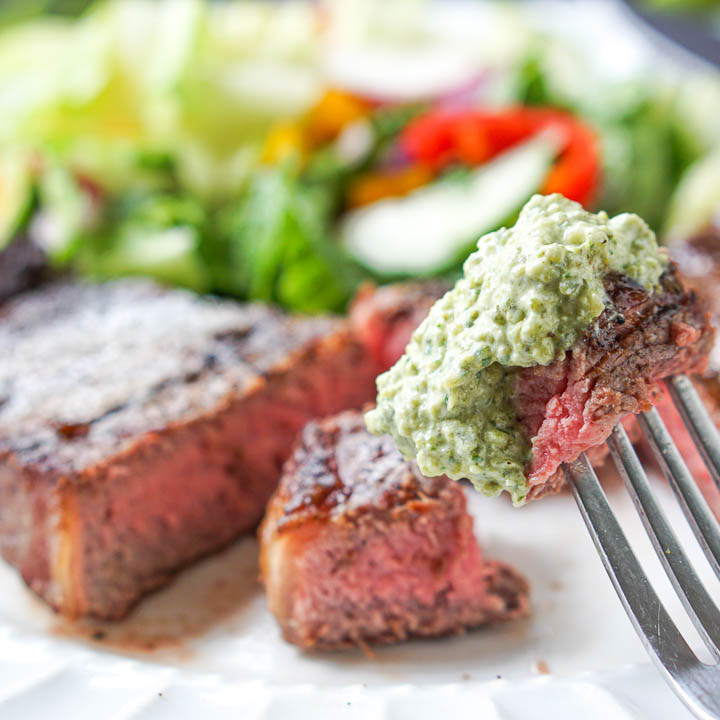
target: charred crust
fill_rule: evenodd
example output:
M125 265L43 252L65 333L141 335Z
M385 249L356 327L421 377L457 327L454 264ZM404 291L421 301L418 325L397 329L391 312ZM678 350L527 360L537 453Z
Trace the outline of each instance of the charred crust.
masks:
M261 390L299 362L312 361L323 349L354 342L336 318L294 318L270 307L201 298L189 292L164 289L143 280L124 280L99 285L59 282L4 304L0 326L0 346L16 348L9 361L0 370L0 454L12 454L18 462L44 472L77 473L133 446L144 437L170 427L203 420L226 407L232 400ZM35 358L36 369L31 373L22 371L29 358ZM118 324L117 336L102 332L104 326ZM162 347L163 322L172 341ZM195 329L184 333L181 326L195 318ZM153 322L141 322L149 310ZM74 402L75 396L84 398L83 403ZM57 337L61 328L67 337Z
M627 414L648 410L657 399L661 380L673 374L703 372L714 338L709 313L694 291L685 288L673 261L661 277L659 290L649 292L626 276L616 273L607 274L604 286L610 303L595 323L585 331L578 342L561 358L544 368L527 368L516 372L516 409L530 439L534 442L541 424L547 402L554 397L560 398L572 388L571 403L584 402L583 416L586 423L599 423L597 436L607 436L614 424ZM562 470L552 471L550 477L532 476L533 468L531 464L527 469L532 482L528 498L535 498L558 490L565 484ZM547 396L530 397L522 392L523 383L536 388L538 375L548 378Z
M282 531L313 519L329 519L338 523L358 523L367 513L391 518L399 513L418 515L428 511L441 497L444 501L458 493L462 498L462 490L443 478L425 478L415 464L405 461L389 436L373 436L366 430L362 412L348 411L330 418L310 422L303 429L293 453L285 465L281 482L274 502L283 508L277 529Z

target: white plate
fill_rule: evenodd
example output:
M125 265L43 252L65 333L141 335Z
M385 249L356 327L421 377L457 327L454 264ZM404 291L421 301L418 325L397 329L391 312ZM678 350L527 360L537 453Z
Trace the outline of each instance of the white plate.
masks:
M658 720L689 717L649 663L605 574L571 497L565 494L516 510L503 498L488 500L469 493L478 535L488 556L503 558L526 573L532 585L532 618L457 638L417 642L377 650L372 660L359 651L307 657L281 640L256 581L256 543L250 538L183 573L170 587L145 601L128 621L116 624L86 623L72 627L57 619L25 589L12 570L3 565L0 575L0 718L41 718L57 707L73 718L197 717L201 709L214 717L273 718L309 716L340 717L433 718L441 709L478 718L578 718L581 709L586 720L640 717ZM610 498L661 588L668 587L623 489L611 481ZM658 490L676 525L683 523L669 490L658 480ZM668 603L674 615L679 605Z

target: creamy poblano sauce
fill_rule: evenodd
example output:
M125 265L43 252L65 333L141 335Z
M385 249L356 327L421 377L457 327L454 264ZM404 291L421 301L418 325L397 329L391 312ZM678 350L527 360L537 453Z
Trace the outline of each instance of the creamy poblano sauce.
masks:
M604 212L593 214L558 194L532 197L522 210L515 225L480 237L476 250L464 263L464 276L434 306L414 334L399 362L377 379L377 407L366 414L367 427L375 434L391 433L405 458L416 458L422 473L431 476L445 474L454 479L467 478L482 492L491 496L507 489L516 505L523 502L529 488L524 471L531 458L530 443L519 425L510 400L512 376L516 368L548 364L567 350L603 311L607 299L602 280L609 271L621 272L649 290L656 287L668 261L663 251L659 251L654 234L637 214L624 214L611 218Z

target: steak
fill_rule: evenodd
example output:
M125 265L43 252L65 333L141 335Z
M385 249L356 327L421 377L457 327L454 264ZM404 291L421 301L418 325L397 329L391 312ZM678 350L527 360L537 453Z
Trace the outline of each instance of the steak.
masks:
M368 284L361 287L353 301L350 311L350 321L357 335L376 359L383 371L389 369L401 356L414 331L426 316L432 306L449 288L447 284L437 281L424 281L393 284L378 288Z
M270 608L278 620L286 639L306 649L329 649L464 632L468 628L524 617L528 611L528 584L516 571L504 564L485 559L477 543L461 486L444 477L425 478L414 463L405 462L389 436L375 437L366 430L362 413L347 412L321 421L312 421L305 427L288 462L260 530L262 576Z
M715 484L682 419L667 393L664 391L657 403L657 409L661 416L687 466L697 485L715 516L720 520L720 492ZM702 375L692 377L693 384L716 426L720 429L720 379L715 371L710 371ZM648 446L644 444L641 448L644 452L649 454L650 450Z
M383 369L387 369L400 358L413 332L426 316L435 301L448 290L448 285L435 281L400 283L379 288L366 286L360 290L350 310L350 318L357 335L361 338ZM517 395L518 415L524 422L529 436L539 432L548 403L567 388L570 369L567 359L544 368L531 368L522 371L523 379L518 381ZM594 376L588 365L594 362L601 377L601 386L588 406L587 411L597 416L603 411L591 404L603 402L601 387L608 384L610 364L602 360L603 349L613 338L607 327L609 319L614 314L616 321L609 325L613 327L623 324L617 322L622 308L607 311L601 320L603 343L599 336L584 346L585 354L581 343L575 351L574 373L582 375L584 363L593 383ZM585 432L577 438L583 445L588 439L599 444L583 447L594 467L602 465L608 455L604 440L617 419L615 414L609 416L606 423L586 423ZM608 291L627 310L636 299L637 286L619 276L609 278ZM642 342L641 334L633 333L632 329L641 322L642 308L631 313L624 332L618 334L627 345L628 352L632 351L632 342ZM657 386L637 386L629 389L643 399L642 407L647 409L647 401L661 391ZM544 493L559 489L565 484L556 467L550 481L544 481ZM627 416L623 423L633 442L640 437L639 427ZM666 296L663 306L667 314L672 312L672 303L684 296L681 288L675 287L673 291L675 299ZM687 297L696 320L702 318L702 312L697 306L697 297ZM555 422L562 422L562 417L549 419L543 430L549 436ZM651 304L645 307L648 322L652 321L652 303L661 298L653 297ZM641 407L628 395L623 402L630 408ZM542 451L546 437L538 437L537 447ZM570 393L579 391L579 387L576 382L570 389ZM670 287L672 272L663 282ZM568 402L569 393L557 401ZM532 496L542 495L539 487ZM579 404L575 426L578 430ZM577 396L578 404L584 400ZM631 408L628 412L639 412ZM550 385L544 386L549 379Z
M672 254L686 283L695 290L710 309L712 323L717 328L720 324L720 228L710 226L703 232L672 249ZM716 516L720 519L720 495L679 414L667 394L663 393L658 403L658 410L671 433L690 471ZM720 428L720 342L716 341L711 351L707 371L693 378L693 383L716 425Z
M671 253L678 266L681 275L688 286L695 290L707 305L710 311L713 324L717 327L720 323L720 227L709 226L705 231L672 249ZM716 343L710 356L709 369L714 373L720 372L720 343Z
M144 280L125 280L102 285L56 284L8 302L0 311L0 347L5 348L0 364L0 552L18 569L29 586L57 610L67 616L122 617L142 595L166 583L176 570L256 527L298 432L311 418L362 405L373 398L377 364L341 319L291 317L266 306L200 298L186 291L164 290Z
M604 282L609 304L598 319L565 355L547 366L535 366L518 370L514 378L514 400L518 417L532 445L532 460L526 472L530 486L529 499L561 488L564 482L560 464L574 460L583 451L603 443L616 423L628 414L647 411L662 393L659 381L673 374L699 372L705 369L714 334L707 312L694 291L684 289L674 264L662 275L660 291L649 293L624 275L610 273Z

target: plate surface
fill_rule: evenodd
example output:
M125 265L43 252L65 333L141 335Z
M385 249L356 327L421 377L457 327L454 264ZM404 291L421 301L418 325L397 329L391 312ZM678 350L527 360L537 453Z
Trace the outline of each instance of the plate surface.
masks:
M256 542L249 538L186 571L167 589L149 598L123 623L84 623L70 627L55 617L26 590L10 567L0 567L0 718L42 718L59 704L78 719L102 717L102 709L112 708L112 718L193 718L201 708L219 718L241 711L246 718L283 718L292 707L294 717L334 717L341 706L344 717L433 718L441 707L466 716L489 718L578 718L581 710L588 719L689 717L650 664L606 577L571 496L566 493L517 510L505 498L483 499L467 491L478 535L488 555L511 561L527 575L532 585L533 612L530 619L456 638L415 642L378 650L372 659L358 652L306 656L282 641L256 581ZM610 476L609 493L618 514L661 590L668 588L624 489ZM674 524L683 524L670 492L658 478L656 485ZM674 615L680 609L677 602L668 604ZM705 579L712 573L701 566Z

